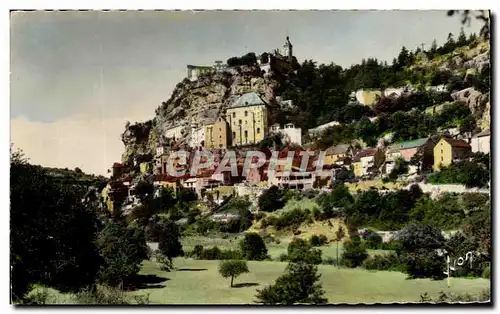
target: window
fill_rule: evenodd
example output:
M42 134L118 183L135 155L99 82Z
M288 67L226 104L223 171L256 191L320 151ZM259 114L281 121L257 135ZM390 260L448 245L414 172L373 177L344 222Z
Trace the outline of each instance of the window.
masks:
M443 156L441 156L441 161L443 161Z
M260 134L260 128L257 128L257 134Z
M248 137L248 131L245 130L244 133L245 137Z
M234 132L232 133L233 139L236 138L236 133Z
M244 114L246 118L248 115L248 111L245 111Z
M246 121L245 119L245 125L249 124L248 123L247 119Z
M242 120L240 118L239 123L240 126L242 124Z
M221 132L221 128L219 128L220 133Z
M443 150L441 148L441 154L443 154Z
M232 115L234 119L236 116L235 112L234 111Z

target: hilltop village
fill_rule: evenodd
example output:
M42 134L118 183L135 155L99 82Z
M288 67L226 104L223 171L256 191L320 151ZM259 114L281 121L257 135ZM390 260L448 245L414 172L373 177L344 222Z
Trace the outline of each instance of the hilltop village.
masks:
M201 304L257 304L272 305L313 304L483 302L491 301L492 226L491 187L490 49L488 22L479 34L449 34L443 44L412 48L402 47L391 63L371 57L349 67L298 59L291 38L286 37L283 48L231 57L210 65L187 65L185 76L153 112L150 121L127 123L121 137L124 147L121 158L109 166L109 177L88 175L80 169L55 169L32 165L21 151L11 151L10 184L10 243L12 303L20 304ZM486 20L488 12L474 12Z
M122 207L131 209L141 201L135 195L135 188L140 181L152 182L157 190L166 187L177 191L188 189L194 190L200 199L206 198L205 193L224 187L235 195L259 195L266 189L272 186L297 190L319 189L328 191L338 180L362 187L361 182L383 181L406 183L426 183L428 175L461 161L470 160L475 153L490 154L490 132L488 124L466 130L454 120L424 137L403 141L393 139L395 133L387 132L371 143L358 139L335 144L322 149L317 145L334 129L349 124L344 121L331 121L309 129L302 129L291 122L279 124L279 120L270 116L294 109L295 99L284 99L268 86L277 78L282 81L297 71L297 62L293 54L293 46L288 36L283 47L257 57L253 54L229 59L227 65L217 60L213 66L187 66L187 77L183 84L184 93L199 93L200 87L216 77L240 76L235 81L246 79L251 84L240 84L237 91L214 110L210 110L212 101L199 105L198 115L176 117L162 123L159 116L150 122L128 125L123 137L125 145L130 147L124 137L136 138L132 146L136 147L140 133L146 133L145 150L124 154L124 161L113 163L111 182L103 194L110 209ZM389 101L397 103L418 94L448 95L450 101L424 108L427 113L434 115L447 110L453 113L458 103L466 108L471 102L478 102L482 94L470 87L458 90L449 84L431 85L424 88L407 85L380 89L360 89L350 93L348 106L365 108L366 112L377 112ZM265 151L280 150L279 160L285 160L289 151L294 151L295 155L290 174L283 175L283 170L278 167L272 177L268 177L267 164L243 177L241 171L245 152L253 149ZM190 158L173 160L175 169L190 169L194 152L204 150L214 153L215 163L211 168L198 170L198 174L173 177L167 173L170 152L183 150L191 152ZM237 152L239 176L233 176L228 172L214 174L218 164L229 149ZM470 55L468 60L461 60L462 66L470 75L472 69L477 72L489 63L482 41L483 50L475 50L475 55ZM312 156L307 167L308 173L299 173L300 151L308 151ZM321 151L325 153L321 172L314 171ZM377 124L384 116L368 115L368 123ZM488 109L482 108L480 117L489 116ZM223 197L217 193L216 203L223 203ZM264 82L265 88L255 86L259 80ZM234 83L229 89L231 93L235 91ZM171 98L179 93L176 88ZM215 96L208 94L204 100ZM430 187L435 192L441 189Z

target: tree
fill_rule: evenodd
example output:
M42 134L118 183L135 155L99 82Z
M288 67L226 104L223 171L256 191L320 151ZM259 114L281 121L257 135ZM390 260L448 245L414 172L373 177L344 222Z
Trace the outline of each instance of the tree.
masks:
M402 158L401 157L396 159L394 168L391 171L388 176L391 180L395 180L401 175L408 173L409 169L409 168L406 161Z
M173 257L182 256L184 253L182 249L182 245L180 241L181 234L178 226L174 222L169 220L167 221L164 220L160 222L160 231L158 245L158 249L163 256L168 260L168 264L171 265Z
M266 52L265 52L261 54L260 60L262 64L265 64L269 62L269 54Z
M318 273L317 266L301 262L302 263L289 263L284 274L277 279L274 285L267 286L261 290L257 290L256 302L269 305L274 305L279 304L288 305L300 303L313 304L324 304L328 302L324 296L324 292L319 282L321 275Z
M310 264L320 264L322 260L321 257L322 252L318 249L312 248L312 245L303 239L295 238L288 246L288 254L287 259L291 262L302 262Z
M431 46L430 50L431 54L435 54L437 51L437 44L436 39L434 39L431 45Z
M278 187L273 185L259 196L258 202L260 210L267 212L271 212L279 209L283 207L286 203L282 200L283 192Z
M78 174L82 174L83 173L81 169L78 167L77 166L74 170L74 172Z
M340 267L339 258L339 246L340 240L341 242L345 235L345 233L344 228L341 226L340 225L335 234L336 236L337 247L336 251L337 261L337 266Z
M267 249L263 240L257 233L246 233L244 237L240 242L240 249L242 253L243 258L250 260L256 260L260 261L267 258Z
M224 278L231 278L230 287L233 287L233 279L244 273L248 273L249 271L246 261L236 260L224 260L220 262L219 267L219 271L220 275Z
M485 39L489 39L490 35L490 14L488 10L466 10L462 11L458 10L448 10L447 13L448 16L452 16L455 14L461 14L461 22L464 26L468 22L470 25L471 16L475 17L476 19L482 21L483 25L480 31L480 35Z
M232 67L241 65L241 62L239 58L237 57L232 57L230 58L226 61L226 62L229 67Z
M467 45L467 38L465 34L463 26L462 28L461 26L459 35L457 39L457 46L459 46L459 47Z
M131 279L139 272L142 261L148 258L148 248L146 243L144 231L140 228L129 227L122 221L109 221L104 228L99 234L96 243L100 249L100 253L104 260L104 264L100 270L100 280L105 283L111 286L117 286L125 283Z
M14 301L22 300L33 284L38 283L64 291L76 291L91 284L95 281L99 267L102 262L94 242L96 233L99 227L99 222L94 209L81 201L87 189L55 181L43 167L30 165L21 151L11 151L10 178L10 248L12 296Z
M360 236L353 236L349 242L344 243L344 250L342 254L342 259L345 265L349 267L356 267L361 266L363 262L368 256L368 255L364 246L361 242Z
M444 277L443 271L445 263L444 256L440 256L438 249L442 249L445 243L445 240L440 229L428 224L410 224L401 230L397 237L402 246L401 250L398 255L403 263L410 278L421 278L430 277L436 279L440 279Z
M241 65L246 65L251 66L256 64L257 62L257 58L255 53L253 52L251 52L246 54L240 58Z

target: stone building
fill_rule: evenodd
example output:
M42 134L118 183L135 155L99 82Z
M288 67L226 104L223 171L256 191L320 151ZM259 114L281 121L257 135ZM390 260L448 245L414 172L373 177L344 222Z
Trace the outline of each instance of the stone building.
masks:
M290 123L286 124L281 129L279 124L274 124L271 128L270 133L278 133L283 135L284 137L285 142L293 143L298 145L302 145L302 137L301 130L300 128L296 128L294 124Z
M227 121L224 117L219 117L213 124L209 124L205 125L204 135L205 139L204 143L205 147L210 148L227 148L230 142L230 135L229 131L230 127Z
M250 92L243 95L233 103L233 105L227 110L226 119L228 121L231 133L230 134L231 142L233 146L239 145L238 146L258 143L263 140L267 133L268 116L266 104L259 95L254 92Z

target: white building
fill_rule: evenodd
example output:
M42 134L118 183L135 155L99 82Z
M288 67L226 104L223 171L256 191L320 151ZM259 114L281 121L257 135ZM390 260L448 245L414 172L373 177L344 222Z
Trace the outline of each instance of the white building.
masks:
M314 136L319 135L328 128L331 127L338 125L340 125L340 123L336 121L334 121L324 124L312 129L309 129L308 132L310 136Z
M274 124L271 128L270 132L273 133L279 133L283 135L285 141L289 141L290 143L294 143L298 145L302 145L301 138L301 130L300 128L296 128L293 123L289 123L284 125L284 128L280 128L280 124Z
M191 147L196 147L201 146L201 142L203 142L205 138L205 129L203 126L199 126L196 124L192 124L191 129L190 138L188 144Z
M173 127L172 127L166 130L165 133L165 137L167 138L171 138L175 140L177 140L182 137L182 131L184 127L181 125Z
M470 143L472 150L473 153L479 152L487 154L490 153L490 131L489 129L474 135L471 139L471 143Z

